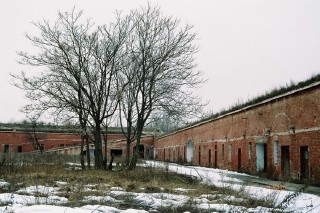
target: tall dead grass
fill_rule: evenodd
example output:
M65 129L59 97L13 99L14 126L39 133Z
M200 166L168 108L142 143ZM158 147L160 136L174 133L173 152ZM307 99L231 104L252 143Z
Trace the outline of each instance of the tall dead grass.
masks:
M192 176L184 175L150 166L138 167L134 170L130 170L120 169L115 171L97 170L78 170L79 166L78 161L79 156L50 155L42 154L13 154L0 157L5 157L5 160L0 169L0 178L10 183L7 187L0 187L0 193L8 192L13 193L28 186L48 186L59 187L59 195L68 199L68 204L63 205L76 206L87 204L109 204L107 201L84 201L85 196L106 196L111 187L120 187L126 192L163 193L181 194L190 197L190 202L180 207L161 207L157 212L178 212L190 209L195 212L210 212L205 210L197 211L197 201L198 197L205 196L210 202L215 203L228 204L250 208L259 206L263 206L269 208L276 208L275 204L276 196L265 199L252 198L245 190L234 190L230 187L216 187L213 183L205 184L199 179ZM139 207L144 208L131 197L129 195L120 198L124 201L118 204L110 203L116 207L125 208L135 208ZM188 189L180 191L176 189ZM237 199L229 199L233 197Z

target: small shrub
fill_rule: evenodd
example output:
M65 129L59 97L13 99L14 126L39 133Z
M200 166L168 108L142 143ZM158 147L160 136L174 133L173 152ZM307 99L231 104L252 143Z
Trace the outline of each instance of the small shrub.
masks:
M131 192L136 190L137 188L135 183L129 183L126 188L126 191Z
M162 192L161 188L158 186L151 185L147 185L145 189L145 192L148 193L157 193Z

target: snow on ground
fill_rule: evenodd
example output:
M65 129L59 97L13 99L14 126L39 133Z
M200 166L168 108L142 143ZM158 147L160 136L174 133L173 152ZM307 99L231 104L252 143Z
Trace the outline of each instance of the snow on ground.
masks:
M8 186L9 184L9 183L1 179L0 180L0 187Z
M52 195L58 192L59 187L51 187L39 185L37 186L31 186L24 188L21 189L17 191L17 193L24 194L29 194L33 195L37 194L48 195Z
M107 213L147 213L147 211L141 210L130 209L126 210L119 210L119 209L107 206L95 205L87 205L85 206L72 208L68 207L49 205L32 205L34 206L8 207L7 209L1 210L1 208L0 207L1 212L6 212L23 213L32 213L36 212L51 213L102 213L100 212Z
M191 202L195 204L197 208L206 210L211 209L215 211L230 212L271 212L274 210L263 207L249 208L239 206L227 205L228 201L235 201L242 202L242 198L233 197L220 194L205 194L198 197L191 198L185 195L181 195L166 193L158 193L126 192L122 187L112 187L108 190L101 193L102 196L84 196L83 201L89 203L95 201L103 203L114 204L120 203L129 198L152 210L152 212L156 212L156 209L162 207L175 207L182 206ZM81 213L94 212L117 213L148 213L144 210L134 209L121 210L112 206L102 205L86 205L78 207L69 207L65 206L68 202L67 198L58 196L60 187L63 187L69 183L56 181L57 187L41 186L32 186L24 187L13 193L0 193L0 213L15 212L21 213L38 212L63 212L70 213L77 212ZM247 185L244 181L242 177L249 177L249 175L223 170L201 167L183 166L171 163L167 163L148 161L145 163L150 166L162 167L175 172L196 177L207 183L222 187L226 187L247 192L250 196L275 200L279 204L287 195L294 195L292 191L268 189L261 187ZM284 206L284 211L305 212L320 212L320 197L315 195L304 193L300 193L288 206ZM85 191L97 191L94 185L84 185ZM0 188L8 187L9 183L4 180L0 180ZM177 188L172 191L179 192L186 192L195 189L189 189ZM226 204L211 202L214 200L220 199L221 196Z
M229 187L236 190L240 190L245 191L253 197L275 199L279 205L286 197L291 195L294 196L294 192L285 190L277 190L254 186L245 185L245 183L239 178L242 176L248 176L250 175L230 171L211 168L188 166L184 166L172 163L168 163L153 161L146 161L147 165L152 166L165 168L178 173L193 176L199 178L206 183L215 185L219 187ZM320 197L316 195L305 193L301 193L292 201L285 207L285 211L306 212L320 212Z
M28 205L32 205L40 203L43 204L60 204L65 203L69 200L67 198L61 197L54 195L46 196L42 196L36 197L32 195L23 195L12 193L4 193L0 194L0 204L5 204L10 205L15 204ZM1 206L0 209L1 211Z

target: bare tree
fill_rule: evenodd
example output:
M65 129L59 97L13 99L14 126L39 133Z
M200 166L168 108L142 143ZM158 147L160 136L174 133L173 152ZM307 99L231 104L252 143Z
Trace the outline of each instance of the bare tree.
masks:
M204 81L201 77L201 73L195 69L196 65L194 60L194 56L197 51L197 46L193 44L196 36L192 31L192 26L188 25L184 26L180 26L180 21L172 17L164 16L159 7L153 7L149 5L147 7L138 9L131 12L132 29L126 43L126 62L121 74L122 88L122 95L120 100L121 112L120 118L125 118L126 122L119 122L126 124L127 128L126 136L128 144L136 137L136 147L139 147L143 130L152 112L169 111L171 116L182 115L190 115L201 109L202 105L201 100L192 93L192 89ZM139 148L136 148L129 167L132 169L136 166Z
M119 117L121 128L123 134L126 138L126 166L130 166L130 153L131 145L137 138L137 130L136 125L138 117L137 109L136 108L136 104L138 100L137 93L135 91L139 84L138 79L134 77L134 71L129 69L124 69L121 76L119 76L118 81L119 84L122 89L121 94L121 98L119 98ZM130 67L131 63L130 65L124 66L125 68Z
M159 8L149 6L135 10L126 16L117 15L116 21L108 25L96 26L89 20L81 22L82 11L78 12L74 11L63 13L59 12L57 21L52 24L46 20L34 24L41 34L37 36L26 35L27 39L37 48L38 52L34 54L20 51L21 63L37 67L45 67L46 69L36 75L31 76L23 72L19 75L14 75L15 85L25 90L27 98L31 99L31 103L25 107L25 111L39 114L48 113L58 118L71 119L76 119L80 126L82 134L82 150L86 139L88 149L88 133L93 134L95 147L95 168L103 168L102 139L102 124L106 124L119 105L119 118L124 119L119 122L127 128L122 128L127 138L127 164L129 160L130 143L135 140L138 148L143 130L149 119L151 114L164 111L171 116L184 116L192 114L202 106L201 101L192 93L192 89L202 83L201 73L195 70L196 66L194 55L197 51L197 47L193 43L196 37L190 25L180 27L180 21L171 17L163 16ZM130 164L130 168L135 168L139 148L135 152Z
M181 116L184 114L175 115L171 115L170 112L163 112L159 111L161 112L155 112L150 115L149 122L147 126L150 127L157 128L163 134L167 133L176 129L180 127L185 125L187 121L188 116Z
M46 20L34 24L36 28L41 32L40 36L36 36L26 35L27 39L37 48L39 52L35 54L24 52L18 52L22 59L21 63L34 66L47 68L39 74L32 76L27 76L24 71L19 75L12 76L16 79L15 85L27 91L26 96L33 102L26 106L24 110L40 113L47 112L57 117L67 114L71 118L77 118L80 124L82 132L88 133L87 128L89 127L94 136L95 150L95 164L96 168L102 168L102 152L101 125L103 121L109 117L115 112L117 105L117 93L114 81L118 67L118 56L126 35L125 19L118 19L113 23L108 26L95 26L89 19L83 23L81 21L82 11L78 12L74 11L63 13L59 12L57 21L52 25Z
M23 122L25 130L25 132L27 135L29 142L31 143L35 150L39 150L41 154L43 154L45 145L44 144L44 143L47 138L47 134L43 132L42 133L37 131L37 129L39 125L37 119L38 121L38 117L36 116L27 116L29 117L29 121Z

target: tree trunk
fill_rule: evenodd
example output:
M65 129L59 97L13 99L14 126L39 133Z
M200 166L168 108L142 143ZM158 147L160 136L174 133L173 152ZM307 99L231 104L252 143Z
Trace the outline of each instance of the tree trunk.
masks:
M114 158L114 154L112 154L111 157L108 168L108 170L112 171L112 166Z
M89 171L91 167L90 162L91 164L90 159L90 154L89 139L88 134L87 132L85 136L86 142L86 148L87 158L87 162L88 166L87 164L88 169Z
M81 135L81 143L80 154L81 166L82 170L85 170L84 157L83 148L84 150L84 143L85 137L82 133Z
M131 142L130 138L127 138L126 151L126 167L129 167L130 163L130 146Z
M136 147L133 154L131 161L131 163L129 167L129 170L133 170L136 166L139 154L139 149L141 137L142 130L140 131L139 129L137 132L136 144L135 148Z
M105 130L106 128L106 133L104 135L104 151L103 166L106 171L107 169L107 133L108 135L107 131L108 131L106 126Z
M95 165L96 169L101 169L103 167L103 163L102 148L101 133L101 129L100 124L96 124L95 135Z

